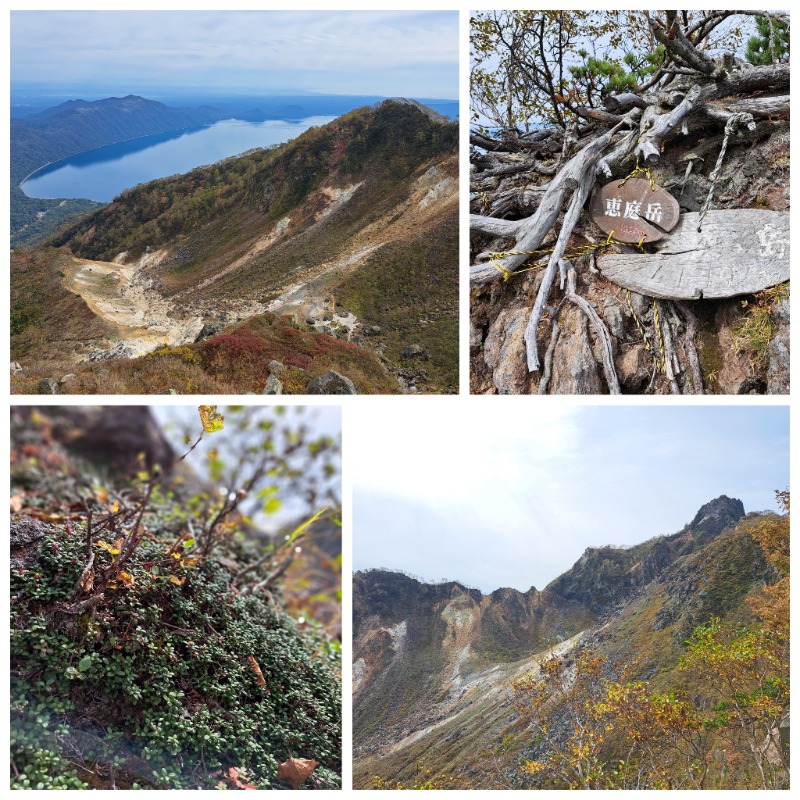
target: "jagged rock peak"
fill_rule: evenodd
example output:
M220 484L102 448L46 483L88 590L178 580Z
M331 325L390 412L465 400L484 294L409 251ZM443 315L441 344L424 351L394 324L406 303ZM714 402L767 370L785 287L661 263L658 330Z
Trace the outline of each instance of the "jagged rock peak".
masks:
M739 520L745 516L744 506L741 500L724 495L712 500L701 507L690 524L690 528L702 530L715 537L730 524Z

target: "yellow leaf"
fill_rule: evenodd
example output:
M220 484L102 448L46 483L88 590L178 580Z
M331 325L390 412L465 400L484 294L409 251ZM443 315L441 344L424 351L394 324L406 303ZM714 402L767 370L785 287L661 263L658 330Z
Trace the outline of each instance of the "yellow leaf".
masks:
M181 553L177 552L175 552L170 555L175 559L178 560L182 559L181 558Z
M186 579L185 578L179 578L173 574L168 576L169 581L176 585L181 586L183 585Z
M96 543L96 546L101 548L107 551L112 555L116 555L120 553L120 550L109 544L101 540Z
M122 584L127 588L131 588L135 582L133 576L128 573L122 570L119 574L119 579Z
M223 427L224 417L218 413L216 405L200 405L199 412L204 431L208 433L212 433L221 430Z
M323 515L327 511L327 507L323 507L322 509L300 525L292 532L285 544L289 545L301 535L305 532L306 529Z

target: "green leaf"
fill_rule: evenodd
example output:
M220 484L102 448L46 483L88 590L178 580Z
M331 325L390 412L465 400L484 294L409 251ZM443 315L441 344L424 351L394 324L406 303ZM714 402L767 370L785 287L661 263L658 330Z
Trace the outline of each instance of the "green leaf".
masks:
M327 511L327 507L323 508L295 529L289 537L286 543L288 545L292 544L298 537L304 533L306 529L323 515Z
M276 497L272 497L264 504L263 511L266 514L272 514L277 512L282 507L282 503L280 499Z
M85 657L81 659L78 665L78 670L83 672L90 668L92 660L89 656L85 656Z

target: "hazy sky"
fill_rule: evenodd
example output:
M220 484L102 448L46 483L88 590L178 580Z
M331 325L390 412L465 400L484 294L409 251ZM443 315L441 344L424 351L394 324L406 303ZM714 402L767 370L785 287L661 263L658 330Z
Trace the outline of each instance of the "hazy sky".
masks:
M11 15L11 85L42 84L52 93L71 87L103 86L104 91L119 94L188 89L263 95L293 93L404 96L450 99L458 97L458 12L386 11L14 11Z
M447 403L411 404L405 398L396 415L366 404L360 409L358 430L347 429L345 441L354 484L354 568L382 567L403 569L428 580L457 579L488 592L502 586L540 589L571 566L588 546L633 544L681 529L704 503L723 494L743 500L746 511L776 509L773 491L789 487L789 417L787 407L725 406L666 406L581 407L542 402L525 404L496 402L458 409ZM392 436L374 434L390 427Z

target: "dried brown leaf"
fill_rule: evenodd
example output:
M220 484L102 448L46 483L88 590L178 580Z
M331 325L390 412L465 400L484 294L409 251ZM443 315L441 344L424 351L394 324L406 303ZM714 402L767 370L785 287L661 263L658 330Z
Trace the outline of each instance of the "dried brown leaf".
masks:
M252 670L256 676L258 685L262 686L266 686L266 682L259 664L253 655L248 655L248 660L250 664Z
M305 759L290 757L287 761L280 764L277 775L278 779L287 781L293 789L297 789L313 771L318 764L318 762L312 759Z
M239 769L232 767L228 771L228 778L237 788L251 790L255 790L258 788L251 783L245 782L239 779Z
M93 586L94 576L95 574L94 569L89 569L87 573L83 577L80 584L81 591L88 593L92 590Z
M63 515L59 514L51 514L44 512L39 509L31 509L27 512L30 516L45 522L62 523L68 518Z
M19 513L23 506L23 495L19 494L11 495L10 502L10 508L11 512L15 513Z

